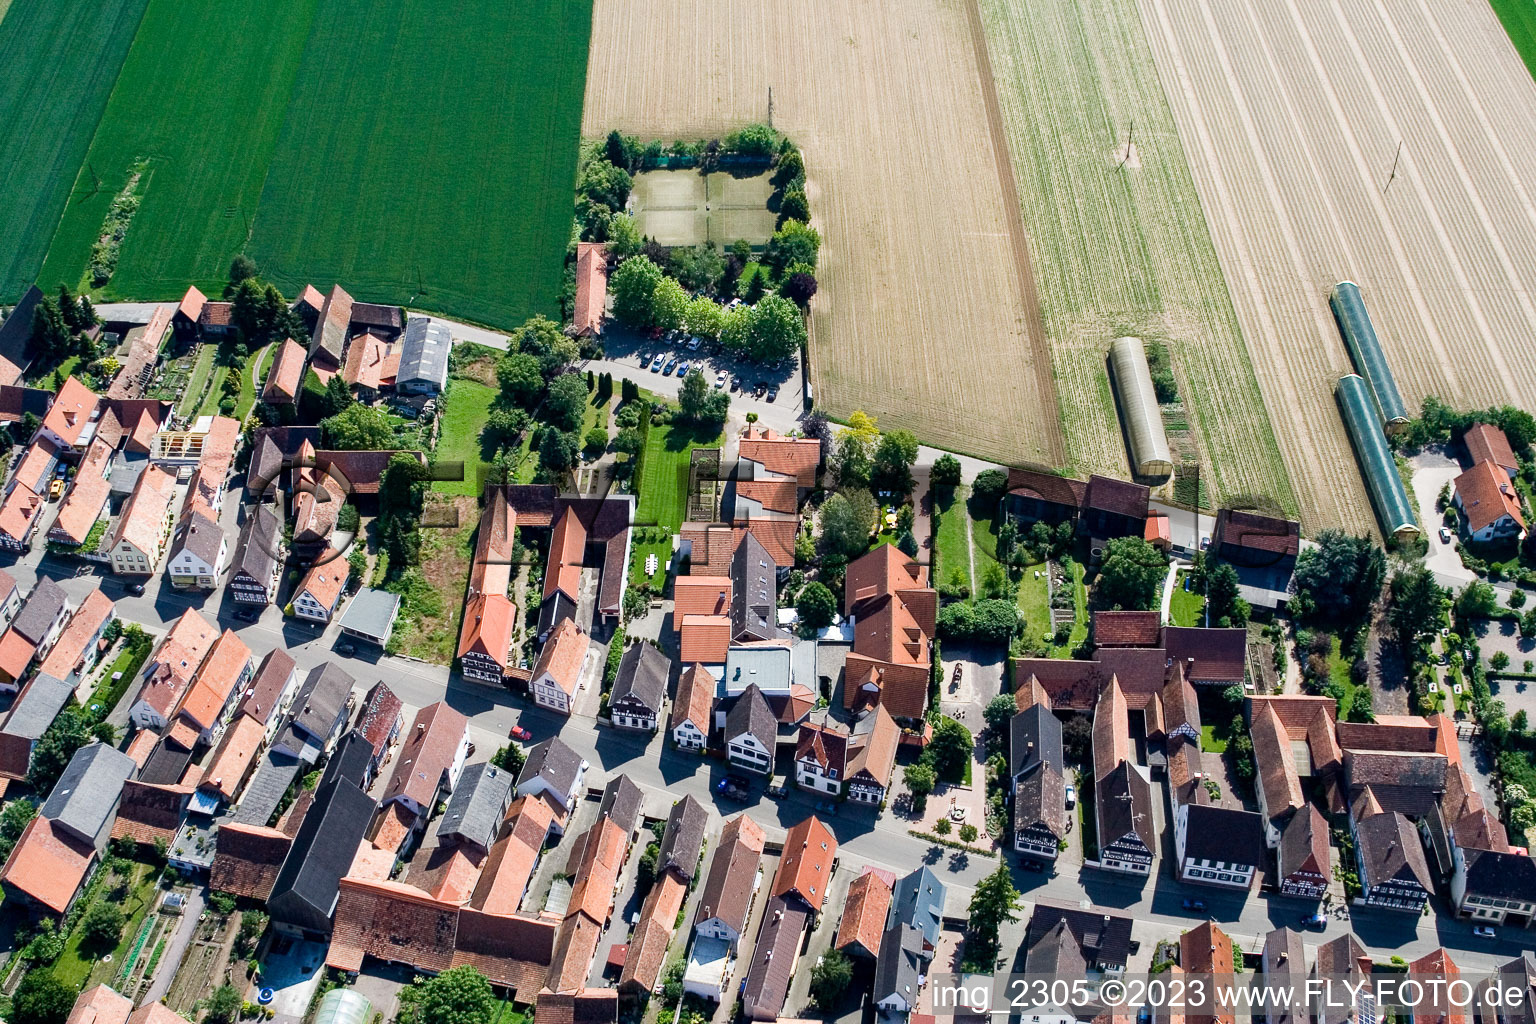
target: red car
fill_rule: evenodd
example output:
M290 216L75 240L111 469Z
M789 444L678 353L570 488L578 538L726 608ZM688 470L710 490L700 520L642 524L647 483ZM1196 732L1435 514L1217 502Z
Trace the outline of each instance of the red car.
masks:
M509 732L509 736L513 739L521 741L526 741L531 740L531 732L520 725L514 725Z

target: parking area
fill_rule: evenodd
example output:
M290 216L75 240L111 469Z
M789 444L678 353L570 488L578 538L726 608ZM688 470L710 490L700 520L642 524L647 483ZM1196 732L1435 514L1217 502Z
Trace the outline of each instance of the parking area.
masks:
M755 363L733 357L701 339L694 348L694 339L678 331L671 340L643 337L612 327L604 338L605 356L585 363L585 368L597 372L607 370L636 378L640 385L660 394L675 395L686 369L699 369L710 382L731 393L733 401L741 403L741 411L771 412L797 419L804 410L803 377L798 354L774 364Z

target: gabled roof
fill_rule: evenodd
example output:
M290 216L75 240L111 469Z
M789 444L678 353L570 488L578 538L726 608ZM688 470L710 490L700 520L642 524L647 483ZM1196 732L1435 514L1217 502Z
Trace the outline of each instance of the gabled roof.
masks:
M89 591L40 667L41 673L63 679L68 677L88 653L88 648L99 642L100 631L114 612L114 602L100 590Z
M851 946L861 947L867 954L878 955L892 896L893 878L886 872L866 866L863 871L849 886L834 944L836 948L846 951Z
M191 791L190 787L157 785L130 778L124 783L116 817L111 829L112 838L130 838L139 844L152 845L158 840L170 844L182 822Z
M59 914L63 914L84 880L85 874L95 857L95 847L62 828L54 821L39 814L27 826L0 873L0 880L26 894L33 900Z
M226 801L232 801L237 794L257 756L264 738L264 726L258 720L245 716L238 716L228 727L203 773L200 788L215 794Z
M659 849L656 865L657 872L672 871L685 885L691 883L697 870L704 847L705 833L708 822L708 812L692 795L685 795L683 799L674 804L669 814Z
M1101 779L1127 759L1130 753L1129 714L1124 693L1117 678L1113 678L1101 696L1094 710L1092 724L1093 769L1095 777Z
M1060 923L1064 921L1077 939L1081 948L1101 964L1124 966L1129 958L1133 919L1098 908L1083 908L1040 898L1036 903L1027 927L1026 944L1032 947Z
M446 378L452 339L450 331L445 325L422 318L413 317L406 321L404 334L401 341L397 385L416 380L428 381L441 385Z
M781 860L771 889L772 895L787 898L791 896L798 897L812 913L818 913L826 898L837 850L837 842L830 829L813 815L791 827L785 839Z
M51 675L38 673L23 689L14 702L0 729L0 775L18 780L26 777L30 764L31 745L43 735L73 694L74 687Z
M21 679L30 665L37 652L37 644L22 635L13 627L7 629L0 639L0 669L13 681Z
M371 333L366 333L351 340L347 353L346 364L342 372L343 379L350 385L364 387L377 391L385 385L394 383L399 364L399 353L392 354L392 346L385 340Z
M1329 834L1326 821L1316 807L1307 805L1292 817L1283 830L1277 855L1280 876L1282 880L1297 872L1316 872L1326 879L1331 877L1329 846Z
M474 843L483 849L489 850L510 801L514 780L511 774L488 763L479 763L465 769L449 800L441 818L436 833L439 838L458 837Z
M1300 526L1298 522L1250 511L1222 508L1217 513L1212 542L1219 552L1224 547L1236 548L1249 552L1266 555L1271 559L1293 557L1298 553Z
M307 674L295 696L290 713L292 723L302 728L312 736L326 738L337 721L344 713L356 681L354 677L334 662L327 661L313 667Z
M170 550L170 556L173 560L183 552L189 552L210 568L218 564L220 551L225 543L225 536L217 520L205 514L203 506L197 503L178 525Z
M11 628L35 645L43 642L48 630L68 603L68 598L65 592L58 584L48 577L40 577L25 602L12 621Z
M42 419L41 428L50 431L68 445L72 447L76 445L96 410L100 398L75 377L71 375L64 383L47 415Z
M680 659L685 662L709 664L719 664L725 661L729 648L732 625L729 617L725 615L688 615L683 619L679 632Z
M576 269L576 292L574 300L571 333L579 335L583 334L600 333L602 329L607 295L607 249L602 243L588 242L578 242Z
M723 826L719 845L710 864L697 905L695 924L717 918L739 935L744 930L753 892L753 879L759 867L767 836L762 828L745 814L739 814Z
M847 765L847 773L850 780L873 782L883 788L888 787L892 780L895 758L900 739L900 730L884 705L878 705L856 726L855 739Z
M739 443L739 457L758 464L771 473L794 479L800 488L814 487L816 470L820 460L821 441L815 438L783 436L757 423L750 423L746 428Z
M947 890L945 885L929 867L925 865L900 878L894 885L890 915L887 922L888 928L899 922L917 928L930 946L936 946L941 928Z
M838 779L842 779L846 773L850 734L835 722L825 721L817 723L802 723L798 729L795 760L814 762L823 772L835 772Z
M669 728L675 729L685 722L691 722L707 737L711 729L713 701L716 685L714 679L703 665L694 663L684 670L679 679L676 699L673 704Z
M113 545L126 540L139 551L152 554L158 551L166 531L166 525L175 497L175 478L155 465L148 465L140 474L117 522Z
M39 811L40 815L65 826L83 838L103 835L116 809L124 782L134 774L137 767L128 755L99 742L91 742L77 749Z
M573 505L567 505L554 528L549 548L548 564L545 576L543 596L546 600L559 591L575 601L579 598L581 569L584 559L587 540L587 528Z
M511 914L517 911L531 879L553 820L553 809L541 799L522 797L512 804L507 821L511 823L505 834L492 845L470 900L470 907L493 914Z
M1519 497L1512 482L1503 468L1490 461L1478 463L1455 479L1453 487L1467 521L1468 530L1476 534L1508 516L1523 531L1525 524Z
M1142 520L1147 515L1150 490L1147 486L1096 475L1090 475L1083 497L1083 509L1088 510L1098 510Z
M1259 785L1266 809L1272 819L1279 818L1303 805L1304 800L1290 739L1272 705L1266 703L1255 707L1250 732Z
M750 684L727 713L725 735L727 742L743 735L750 734L770 753L775 749L777 721L766 699L756 684Z
M1239 681L1244 680L1247 652L1247 631L1242 628L1210 628L1166 626L1163 631L1163 643L1169 660L1182 663L1185 675L1191 683Z
M1499 852L1477 849L1464 849L1467 893L1487 897L1524 902L1536 902L1536 862L1527 854L1511 852Z
M473 594L466 602L458 654L461 659L467 654L474 652L488 656L505 672L508 662L517 608L505 594Z
M1150 786L1143 776L1127 761L1123 761L1120 765L1098 781L1095 795L1098 807L1098 828L1101 847L1133 834L1149 853L1157 850L1153 826Z
M127 1024L134 1007L132 1002L103 983L81 993L75 1003L65 1024Z
M1015 778L1034 769L1043 762L1061 769L1065 764L1061 722L1055 716L1047 705L1035 704L1014 715L1010 721L1009 742L1009 774Z
M1094 612L1092 617L1093 637L1096 645L1102 647L1120 646L1135 647L1154 647L1158 645L1161 632L1161 617L1158 611L1135 611L1109 610Z
M1262 818L1256 813L1240 809L1195 803L1187 807L1188 822L1185 849L1185 859L1222 861L1261 867L1266 859Z
M672 660L658 648L649 643L640 642L630 646L623 654L612 692L611 702L629 699L637 701L646 708L659 714L665 701Z
M1505 432L1495 425L1478 422L1471 425L1465 432L1462 439L1467 448L1472 463L1492 462L1496 466L1511 472L1518 471L1519 464Z
M437 795L444 774L452 764L468 728L468 720L463 714L440 701L420 710L397 752L395 768L383 795L383 803L405 796L421 807L429 807Z
M680 625L689 615L718 616L729 614L733 596L733 581L729 576L689 575L676 577L674 581L674 621Z
M102 514L111 490L109 475L112 447L98 438L93 439L82 458L73 482L60 506L55 522L49 532L49 537L75 545L82 545Z
M0 533L10 538L17 543L23 543L36 525L38 515L43 505L42 499L25 484L15 483L0 505Z
M1401 753L1393 751L1365 751L1345 750L1344 758L1348 782L1352 788L1368 786L1398 786L1423 788L1436 792L1444 791L1448 767L1445 756L1437 753Z
M270 404L291 404L297 401L308 354L304 347L291 338L287 338L279 345L262 392L262 400Z
M328 548L315 561L302 580L296 593L308 593L324 608L333 610L349 575L349 565L334 548Z
M181 706L180 712L205 730L212 728L222 710L228 703L249 664L251 651L241 638L231 630L226 629L213 644Z
M744 981L742 996L747 1018L755 1021L772 1022L781 1016L797 959L796 954L804 936L811 911L798 900L771 894L766 904L763 920Z
M536 778L542 778L546 784L563 798L574 786L583 766L582 757L564 741L556 735L529 749L524 766L517 779L516 785L520 790Z
M545 643L532 670L532 679L538 679L546 675L568 695L574 696L579 685L581 673L590 644L590 639L576 624L575 620L567 618L562 620Z
M1434 892L1434 885L1417 831L1403 814L1391 810L1359 817L1355 825L1358 854L1362 870L1362 881L1373 887L1389 880L1415 881L1427 892Z
M400 719L403 703L384 682L380 681L371 688L366 696L362 710L357 721L357 728L372 747L375 757L382 755L393 731Z
M315 931L329 931L331 914L337 900L338 884L350 866L373 815L376 802L349 780L343 779L319 786L272 888L267 904L273 920L290 923Z
M341 367L354 299L337 284L328 295L318 317L310 345L309 353L312 358L322 354L337 367Z
M210 887L217 890L252 899L264 900L268 897L293 841L291 837L276 829L228 821L221 824L217 836L216 854L211 868Z

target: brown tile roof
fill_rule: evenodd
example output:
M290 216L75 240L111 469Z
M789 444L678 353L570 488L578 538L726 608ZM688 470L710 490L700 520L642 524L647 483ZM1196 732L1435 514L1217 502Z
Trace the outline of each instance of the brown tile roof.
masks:
M1157 647L1161 632L1160 614L1155 611L1097 611L1092 616L1093 638L1096 645L1102 647Z
M82 459L71 486L61 505L55 522L49 531L50 538L77 545L83 544L95 524L102 514L111 490L109 471L113 449L101 439L93 439Z
M1128 707L1125 695L1116 676L1100 697L1094 710L1092 723L1093 769L1095 778L1101 780L1130 756L1129 720Z
M241 824L236 821L227 821L218 828L218 844L209 885L213 889L254 900L264 900L272 894L272 888L294 839L283 832L256 824Z
M814 438L788 438L755 422L747 426L739 443L739 457L761 464L769 472L795 479L799 487L809 488L814 486L816 470L819 464L821 442Z
M425 466L425 457L421 452L412 450L369 450L347 451L320 450L315 452L315 465L337 481L346 493L353 495L369 495L378 493L382 477L393 457L398 454L410 456Z
M65 1024L127 1024L133 1009L133 1002L103 983L81 993L78 997Z
M124 783L116 819L110 832L113 838L130 838L143 845L153 845L157 839L169 843L180 826L190 790L180 786L162 786L131 779Z
M675 729L686 721L691 722L707 736L712 728L711 713L716 685L714 680L702 664L694 663L682 673L679 679L676 699L673 704L669 728Z
M1235 509L1220 509L1217 513L1213 542L1218 548L1228 545L1252 551L1259 551L1274 555L1294 557L1298 553L1300 526L1296 521Z
M265 737L264 726L259 720L241 714L229 725L203 774L200 787L229 801L233 799L243 784Z
M476 652L490 656L505 672L509 663L509 651L513 636L516 608L509 598L500 594L477 594L470 597L466 603L457 657L463 658L467 653Z
M221 301L207 301L203 305L198 321L199 326L232 326L233 303Z
M1015 694L1016 705L1019 711L1023 711L1036 704L1043 704L1048 708L1053 707L1052 699L1042 686L1035 675L1029 674L1019 684Z
M574 600L579 597L581 568L584 558L587 539L587 529L573 507L568 505L554 528L549 549L549 558L545 578L543 596L546 600L559 591Z
M1442 988L1430 984L1427 988L1425 999L1413 1012L1414 1024L1465 1024L1469 1017L1464 1009L1453 1004ZM1408 972L1415 977L1425 976L1442 980L1448 983L1454 982L1461 977L1461 970L1442 946L1409 963Z
M399 356L385 340L370 333L366 333L350 341L342 378L350 385L379 390L386 384L393 384L398 371ZM393 367L391 370L391 355L393 355Z
M1474 465L1487 461L1510 472L1518 471L1519 463L1504 431L1496 426L1479 422L1468 428L1462 437Z
M786 568L794 565L794 547L799 527L798 518L768 518L758 517L746 522L744 527L764 548L777 568Z
M845 613L855 618L852 649L845 665L844 704L851 708L867 702L872 689L894 717L920 718L926 703L930 655L929 643L933 634L937 612L937 593L928 583L928 570L891 545L882 545L848 565L845 577Z
M744 813L727 822L722 830L720 844L712 860L702 888L695 916L695 924L718 917L739 934L744 930L753 892L752 881L759 867L766 842L766 835L762 827Z
M1054 504L1075 509L1082 506L1087 487L1086 482L1050 473L1018 468L1009 468L1007 485L1011 494L1038 499Z
M262 392L262 400L270 404L292 404L296 402L301 385L307 356L306 349L291 337L279 344Z
M1180 937L1180 965L1185 972L1193 974L1213 974L1219 977L1233 975L1234 961L1232 939L1210 921L1204 921ZM1201 1012L1186 1011L1185 1017L1188 1024L1231 1024L1236 1019L1231 1007L1218 1002L1214 998L1202 1003L1198 1008Z
M511 914L516 912L530 882L554 816L552 809L541 800L523 797L515 802L509 812L510 829L493 844L470 900L471 907L492 914Z
M1144 518L1147 514L1150 489L1144 485L1091 474L1084 492L1083 505L1084 509L1095 509L1134 518Z
M892 895L892 884L875 869L866 867L863 872L850 884L834 944L837 949L847 952L850 946L868 956L878 956Z
M615 1024L617 1017L617 991L610 989L588 988L577 991L559 992L542 991L538 994L534 1017L534 1024Z
M1443 790L1447 771L1446 758L1439 754L1429 754L1346 750L1345 765L1350 786L1397 786L1422 787L1438 792Z
M619 874L628 848L629 835L624 828L610 818L602 818L589 829L582 851L580 866L576 872L567 918L582 915L600 924L606 921L612 906Z
M442 775L451 765L468 728L468 720L463 714L441 701L419 710L397 753L395 767L384 795L385 803L404 795L422 807L428 807L436 796Z
M739 528L724 524L685 522L678 528L680 542L687 544L690 552L690 570L693 574L705 576L730 576L732 558L741 539L748 532L744 526Z
M380 681L366 695L362 712L359 716L356 727L373 748L376 757L382 755L393 731L401 716L403 703L386 684Z
M186 1019L163 1004L156 1002L152 1002L139 1007L129 1016L127 1024L187 1024Z
M56 465L57 448L45 438L39 437L38 440L29 445L16 465L12 475L14 480L35 493L44 490L48 482L48 475L52 466Z
M29 823L0 872L0 881L24 893L34 901L58 914L63 914L74 897L96 855L93 847L67 834L51 820L38 816Z
M687 663L719 664L724 662L729 647L732 624L728 615L690 615L685 618L679 632L680 660Z
M642 992L651 992L657 984L688 889L684 882L669 872L663 874L652 887L643 904L633 932L619 982L620 988L634 988Z
M1272 705L1264 704L1256 707L1250 731L1259 783L1265 806L1271 818L1278 818L1302 806L1304 801L1297 769L1289 738Z
M459 912L452 966L472 965L495 984L511 988L517 1002L531 1002L544 981L551 961L557 926L555 921L522 916L495 915L464 907Z
M574 619L566 618L561 621L544 645L532 671L532 678L536 679L546 674L567 694L574 696L580 681L581 670L590 645L590 639L576 624Z
M208 300L204 294L194 286L190 286L176 309L195 325L199 321L204 307Z
M798 483L792 479L739 480L735 486L737 498L758 502L767 511L788 514L792 514L798 511Z
M607 249L602 243L578 242L576 269L576 290L571 328L572 334L581 335L601 333L606 306L608 273L607 268Z
M1179 663L1175 662L1170 673L1170 679L1165 685L1161 696L1164 730L1170 734L1177 732L1184 725L1198 737L1202 726L1196 691L1183 674Z
M835 771L839 779L845 778L847 770L847 756L851 734L836 723L829 720L821 723L803 723L798 729L795 757L795 761L811 760L822 769Z
M1379 716L1375 723L1338 722L1335 729L1339 744L1344 750L1369 750L1408 753L1425 753L1446 752L1437 747L1437 729L1429 719L1411 716Z
M1478 533L1507 516L1523 530L1525 525L1518 494L1513 483L1504 470L1490 460L1478 463L1455 479L1453 487L1467 521L1469 532Z
M888 787L892 780L895 758L900 739L900 729L884 706L879 704L873 712L873 724L869 731L858 737L847 767L849 779L863 775L883 787Z
M784 897L793 894L805 902L813 913L818 913L826 897L838 844L829 828L813 815L791 827L786 837L782 857L771 890L772 895Z
M311 358L322 354L339 368L343 357L347 334L350 324L353 298L336 283L325 300L317 319L311 341L310 352Z
M1301 808L1283 830L1278 855L1278 865L1282 878L1299 871L1314 872L1328 878L1331 874L1328 826L1320 811L1309 803Z
M729 615L733 596L733 581L727 576L688 575L676 577L674 581L674 622L681 623L688 615L712 616Z
M163 542L168 536L167 523L175 498L175 478L152 464L140 474L119 518L113 544L126 540L140 551L152 556L163 548Z
M1198 776L1203 775L1201 754L1198 744L1181 737L1173 739L1167 752L1167 773L1169 785L1177 804L1191 803L1204 804L1210 802Z
M1216 681L1242 681L1245 676L1247 652L1247 634L1245 629L1235 628L1230 629L1166 626L1163 632L1163 643L1168 659L1183 663L1185 675L1192 684Z
M459 907L436 900L413 886L385 880L364 880L345 876L340 880L331 948L326 963L343 970L356 971L365 955L408 964L426 972L439 973L452 966Z
M141 395L150 375L146 371L152 370L158 360L160 344L171 323L175 311L168 306L157 306L147 324L133 336L128 352L107 391L107 398L135 398Z

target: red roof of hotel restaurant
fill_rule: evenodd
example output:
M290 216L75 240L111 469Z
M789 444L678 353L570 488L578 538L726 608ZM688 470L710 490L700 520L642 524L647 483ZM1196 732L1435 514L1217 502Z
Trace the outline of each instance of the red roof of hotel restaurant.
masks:
M607 295L607 249L602 243L579 242L576 266L576 291L571 332L578 335L600 333L602 329Z
M818 439L805 437L793 438L781 435L770 429L754 423L748 425L739 443L739 457L760 464L770 472L795 479L799 487L814 487L816 470L820 460L821 443Z

